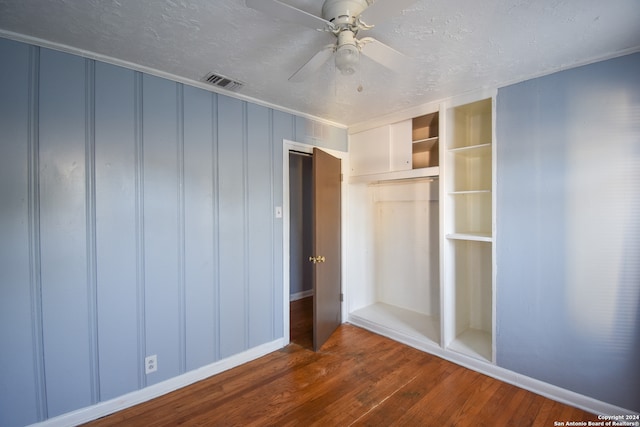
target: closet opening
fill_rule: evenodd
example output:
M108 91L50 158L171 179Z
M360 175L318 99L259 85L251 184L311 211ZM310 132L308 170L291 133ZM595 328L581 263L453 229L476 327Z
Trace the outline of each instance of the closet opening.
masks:
M354 324L380 326L383 331L421 345L441 346L440 241L440 216L439 179L431 177L377 181L353 185L349 192L359 203L352 205L360 207L356 213L359 223L353 225L361 239L364 278L360 295L352 299L354 309L349 316Z

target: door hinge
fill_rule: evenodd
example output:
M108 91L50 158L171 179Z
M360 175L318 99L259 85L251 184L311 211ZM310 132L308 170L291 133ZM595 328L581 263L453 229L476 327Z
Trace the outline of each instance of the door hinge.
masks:
M342 293L340 293L340 302L343 302L344 300L344 294Z
M344 177L342 173L340 175L340 182L343 182L344 181Z

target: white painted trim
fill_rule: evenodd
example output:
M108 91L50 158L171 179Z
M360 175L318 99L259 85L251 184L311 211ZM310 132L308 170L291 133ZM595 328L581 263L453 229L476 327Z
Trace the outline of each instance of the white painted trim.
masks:
M321 123L343 129L348 127L344 124L335 122L268 102L236 92L230 91L195 80L190 79L149 67L101 54L55 42L10 31L0 29L0 37L41 47L75 55L94 60L103 62L177 82L252 103L258 105L312 120Z
M310 290L308 290L299 292L292 294L290 294L290 302L296 301L305 298L315 295L313 289Z
M283 334L284 346L290 343L290 313L289 309L290 281L290 208L289 179L289 150L312 154L314 148L318 148L341 160L341 169L344 178L342 184L342 201L341 205L342 209L342 287L341 291L344 296L341 309L343 323L347 321L347 295L345 287L347 280L347 219L348 211L347 207L348 175L349 168L348 157L349 153L283 139L283 261Z
M283 340L280 339L261 345L227 358L148 387L129 393L119 397L68 413L31 425L39 427L59 427L82 424L150 400L241 365L284 347Z
M348 321L352 324L389 338L425 352L429 353L456 364L532 392L562 403L579 408L592 413L604 415L616 415L637 414L636 412L613 405L515 372L509 370L484 361L479 360L451 350L447 350L428 342L425 342L392 329L356 316L350 315Z

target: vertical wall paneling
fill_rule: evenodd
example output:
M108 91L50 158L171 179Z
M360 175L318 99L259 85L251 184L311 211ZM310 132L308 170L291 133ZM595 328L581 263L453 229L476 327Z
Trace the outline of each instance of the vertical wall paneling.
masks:
M148 75L143 75L143 128L144 196L145 307L146 356L157 355L158 360L157 371L146 375L147 384L152 384L175 376L180 373L180 322L179 221L179 171L177 155L178 148L177 137L178 116L177 109L176 83Z
M89 358L91 399L92 403L97 403L100 399L98 347L97 326L97 285L96 262L96 220L95 163L95 61L85 60L85 190L85 194L87 250L87 271L86 275L89 334Z
M0 235L2 239L0 250L0 339L4 350L0 351L0 376L4 392L0 398L0 425L22 425L32 423L41 418L38 408L38 388L36 380L39 372L36 367L38 357L34 337L38 337L36 325L37 320L32 309L32 300L37 298L32 290L37 291L32 275L33 251L31 247L33 226L37 219L28 192L32 184L30 161L37 141L32 140L30 129L31 120L30 87L33 83L31 76L31 52L28 46L0 39L0 57L6 58L0 65L0 201Z
M220 305L220 200L219 196L220 192L219 177L219 121L218 94L212 94L212 100L211 104L212 112L212 130L211 135L213 144L212 149L212 185L214 193L212 197L213 216L212 233L211 237L213 242L212 248L213 252L212 256L213 270L213 299L212 304L214 308L213 320L214 324L212 330L214 350L214 360L219 360L221 356L220 342L221 332Z
M39 83L40 61L40 49L31 45L29 49L29 90L28 137L27 145L28 149L28 196L29 252L32 327L36 399L38 419L45 419L48 415L45 381L42 309L41 262L40 231L39 136Z
M136 134L135 73L129 70L98 62L95 73L95 190L96 278L98 325L97 329L99 362L100 394L101 400L108 400L139 388L138 372L142 359L138 354L137 231L136 221L137 197L136 175L138 171L136 159Z
M271 214L267 217L271 218L270 223L270 242L271 262L270 291L271 298L269 298L271 310L271 321L265 322L270 325L270 332L269 339L274 340L276 335L275 326L275 315L273 302L276 294L275 290L277 282L275 278L277 266L282 264L282 262L278 263L278 258L274 247L277 241L282 239L276 239L275 228L277 222L282 222L282 219L274 219L274 210L276 205L275 200L275 188L277 184L274 179L274 154L273 123L274 117L272 109L268 109L268 132L267 139L269 150L269 175L270 179L269 188ZM281 165L280 170L283 170Z
M213 94L200 89L184 86L184 198L184 241L185 323L186 332L185 336L186 370L191 370L216 361L214 335L215 322L214 235L214 210L213 167L214 155L212 134L214 130L213 121Z
M224 358L246 349L245 335L247 328L246 321L245 288L245 221L244 166L243 139L244 135L243 102L229 97L218 95L218 186L219 220L218 236L219 242L219 286L220 356Z
M136 275L137 334L138 338L137 355L138 385L141 389L147 382L143 361L146 355L146 325L145 302L145 278L144 215L144 129L142 124L143 116L143 74L139 72L134 72L134 121L135 163L135 199Z
M41 229L40 233L43 331L48 415L53 416L92 404L90 369L90 330L87 281L86 183L85 166L85 123L87 119L85 108L85 59L42 48L40 61L39 164Z
M251 231L249 225L250 210L248 177L249 173L248 166L248 129L249 125L248 120L248 107L246 102L242 102L242 193L244 197L243 204L243 217L244 229L243 236L244 240L243 244L244 254L243 259L244 263L243 288L244 302L245 312L244 347L249 348L249 340L252 314L249 306L250 297L249 292L250 274L250 270L252 263L249 256L250 252L249 244Z
M185 206L184 187L185 177L184 144L184 85L176 84L177 110L177 153L176 153L178 173L178 219L177 223L178 231L178 304L179 326L178 330L179 344L178 352L179 372L183 374L186 370L186 340L185 283Z
M270 114L267 108L249 104L247 112L247 145L246 156L247 194L251 196L247 201L248 222L247 257L250 263L248 270L248 289L249 335L248 340L250 348L270 341L273 334L271 321L273 305L264 302L272 301L273 283L273 270L272 249L273 207L271 190L272 186L271 163L264 160L271 158L270 135Z
M348 147L348 142L347 129L343 128L338 128L307 118L296 116L294 118L294 140L300 142L318 146L339 151L347 151Z
M282 140L296 140L296 116L90 59L0 39L0 321L0 378L0 424L9 426L30 424L119 397L283 336L282 220L274 217L274 206L283 206ZM329 127L312 123L314 142L331 146L343 140ZM144 357L158 355L158 372L145 375Z
M283 143L283 139L293 140L295 135L295 117L289 114L277 111L272 111L272 132L271 136L273 148L272 154L273 172L273 204L276 206L283 206ZM289 299L289 295L283 295L283 261L282 257L283 249L283 245L282 238L274 238L273 244L274 260L274 264L273 326L276 336L273 338L284 337L284 321L283 317L284 309L284 298ZM275 219L274 236L283 236L283 223L282 219Z

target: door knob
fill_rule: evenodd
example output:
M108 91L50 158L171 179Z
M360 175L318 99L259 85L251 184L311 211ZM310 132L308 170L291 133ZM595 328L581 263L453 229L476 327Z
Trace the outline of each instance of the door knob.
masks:
M325 260L326 260L324 256L315 256L317 257L310 256L309 259L309 261L315 263L313 264L325 262Z

